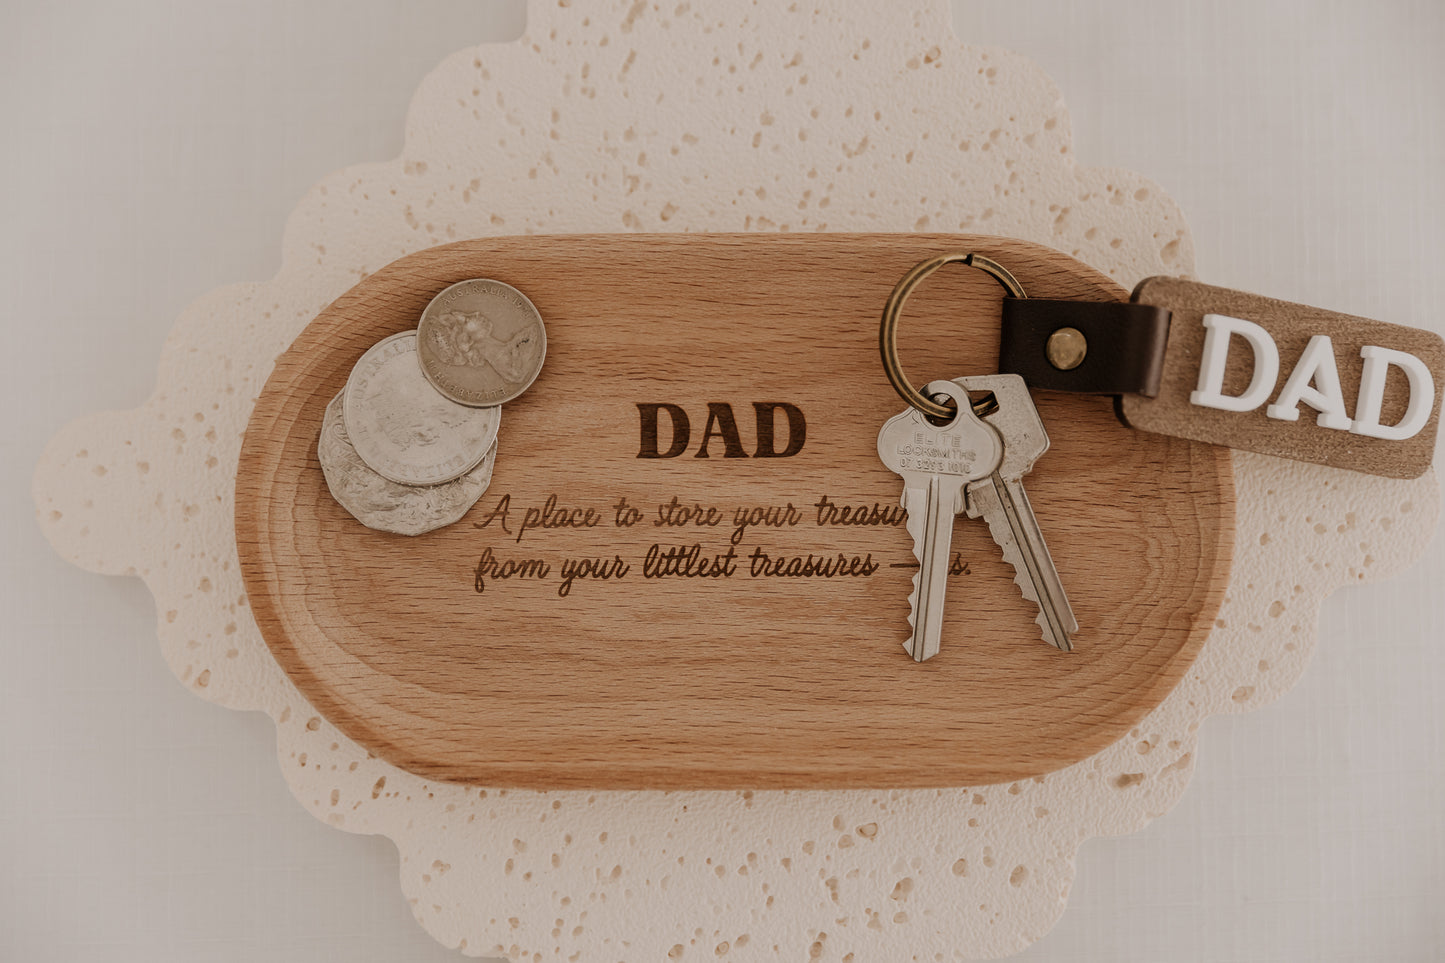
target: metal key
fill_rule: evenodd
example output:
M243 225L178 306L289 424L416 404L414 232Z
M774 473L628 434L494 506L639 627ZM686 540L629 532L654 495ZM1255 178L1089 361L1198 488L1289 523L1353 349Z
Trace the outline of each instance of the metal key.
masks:
M986 476L966 485L965 510L969 518L984 518L1005 559L1015 568L1015 581L1024 596L1039 605L1038 623L1045 641L1066 652L1072 650L1071 636L1078 632L1078 625L1021 481L1049 446L1048 436L1022 377L1015 375L991 375L957 379L956 384L972 392L993 392L998 408L982 417L1003 439L1003 455L997 467Z
M878 437L878 452L884 464L905 479L902 503L907 515L906 526L914 541L914 553L920 564L910 596L910 636L904 647L916 661L922 662L939 652L944 597L951 560L951 542L954 519L966 506L965 488L996 473L1006 450L998 432L974 414L966 389L956 382L939 381L928 385L929 394L947 395L958 405L953 420L945 426L935 426L913 407L886 422Z

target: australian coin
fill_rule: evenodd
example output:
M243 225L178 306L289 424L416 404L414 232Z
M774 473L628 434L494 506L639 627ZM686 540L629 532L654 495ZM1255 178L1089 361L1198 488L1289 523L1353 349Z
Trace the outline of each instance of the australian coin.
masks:
M516 398L530 386L541 370L546 350L546 335L541 316L528 298L515 288L495 280L475 279L458 282L441 291L426 307L418 325L418 356L426 377L436 389L454 401L469 406L495 406Z
M456 479L478 464L496 441L501 409L470 407L453 402L436 391L422 373L417 361L417 336L414 330L383 339L366 352L354 367L343 393L343 411L347 432L356 451L365 464L386 479L404 485L432 485Z
M328 485L335 500L363 525L373 529L405 535L417 535L449 525L463 517L488 487L492 474L496 450L494 444L479 464L458 478L438 485L422 487L393 483L369 468L358 455L349 438L343 414L343 394L339 392L326 409L317 453Z

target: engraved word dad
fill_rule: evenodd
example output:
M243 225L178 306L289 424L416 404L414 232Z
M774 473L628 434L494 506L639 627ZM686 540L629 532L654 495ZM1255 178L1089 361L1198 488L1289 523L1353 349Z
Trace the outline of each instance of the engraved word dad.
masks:
M806 440L806 419L798 406L785 402L754 402L756 446L750 456L745 447L730 403L712 402L707 404L708 412L700 441L694 458L712 458L708 444L715 439L723 444L723 458L777 458L792 457L801 451ZM685 409L678 404L637 402L640 424L640 441L638 458L672 458L682 455L690 446L691 422ZM662 411L668 414L673 434L669 446L665 451L659 449L659 415ZM775 416L779 411L786 417L787 441L780 449L776 444Z

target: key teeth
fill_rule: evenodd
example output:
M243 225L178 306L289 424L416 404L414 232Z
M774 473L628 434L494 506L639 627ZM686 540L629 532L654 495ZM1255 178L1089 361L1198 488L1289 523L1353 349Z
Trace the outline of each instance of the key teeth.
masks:
M1027 573L1027 567L1017 543L1013 539L1001 512L981 512L995 541L1002 549L1003 558L1015 572L1014 582L1023 598L1034 603L1039 611L1034 622L1040 627L1042 640L1064 651L1072 651L1072 645L1067 636L1058 640L1054 638L1039 598Z
M920 571L914 574L911 580L912 588L909 598L909 606L908 623L911 630L916 630L917 610L917 606L919 594L919 585L922 572L920 566ZM910 632L910 640L912 637L912 632Z
M1040 628L1043 640L1064 652L1072 652L1073 646L1070 637L1066 634L1060 639L1051 638L1051 634L1047 619L1040 606L1040 612L1035 621Z
M912 657L916 657L913 647L917 630L918 604L920 593L920 583L923 572L921 559L919 559L919 569L913 576L911 580L912 587L909 597L909 611L908 616L909 634L902 644L902 648ZM916 559L919 553L914 552Z
M923 558L919 547L922 543L924 526L923 513L916 508L910 512L906 494L903 504L905 510L905 529L913 540L913 555L919 566L911 580L912 588L909 595L909 607L908 622L910 629L908 637L901 646L912 655L912 643L917 630L918 607L921 578L923 574Z

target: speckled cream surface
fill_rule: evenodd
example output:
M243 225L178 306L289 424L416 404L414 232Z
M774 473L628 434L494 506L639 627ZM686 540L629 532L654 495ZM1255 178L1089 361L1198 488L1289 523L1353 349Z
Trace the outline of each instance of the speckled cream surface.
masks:
M534 2L521 41L463 51L441 63L415 95L401 159L333 173L305 196L286 227L282 270L269 282L221 288L187 308L164 348L155 394L136 411L100 413L71 424L49 445L34 478L38 517L62 555L96 572L141 575L157 598L161 647L179 680L207 699L232 708L264 710L276 721L281 768L298 800L334 827L390 836L401 851L403 892L429 933L467 953L530 960L762 959L936 960L1005 956L1041 937L1065 909L1077 847L1090 836L1131 832L1174 805L1190 778L1196 730L1208 714L1244 711L1274 699L1297 679L1311 653L1320 601L1338 585L1390 576L1419 555L1435 526L1440 501L1434 472L1407 483L1237 453L1238 531L1234 576L1214 632L1183 684L1127 738L1092 759L1029 783L935 791L700 793L526 793L428 783L369 756L311 710L273 661L247 610L232 531L232 488L241 435L273 360L323 306L368 273L402 255L452 239L531 232L816 230L981 232L1021 237L1069 252L1129 286L1148 274L1189 274L1193 250L1180 211L1142 175L1074 165L1066 108L1042 71L1021 57L956 41L945 3L853 4L846 12L750 2L570 4Z

